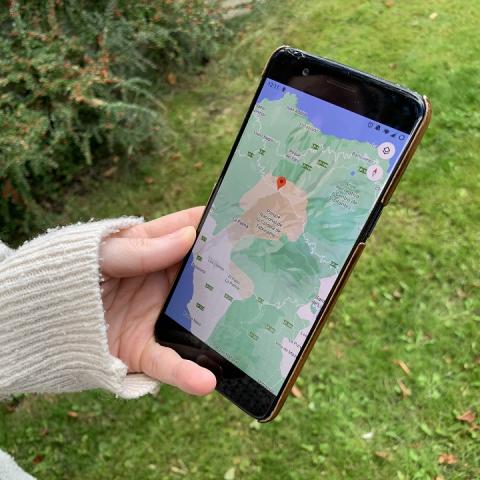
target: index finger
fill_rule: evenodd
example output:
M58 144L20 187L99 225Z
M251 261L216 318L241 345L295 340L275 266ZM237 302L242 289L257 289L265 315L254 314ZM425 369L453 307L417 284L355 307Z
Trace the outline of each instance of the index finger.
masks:
M205 208L204 206L199 206L172 213L151 221L120 231L116 236L123 238L153 238L162 236L173 232L185 227L190 226L197 227Z

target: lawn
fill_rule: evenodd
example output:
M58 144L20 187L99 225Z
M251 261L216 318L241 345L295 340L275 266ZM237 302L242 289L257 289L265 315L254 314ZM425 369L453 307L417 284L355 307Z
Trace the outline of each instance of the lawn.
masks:
M257 424L217 394L204 398L190 398L164 385L158 396L127 402L100 391L56 396L30 396L0 406L0 446L12 454L23 467L40 479L318 479L480 479L480 394L479 209L480 187L480 45L478 41L479 1L298 0L264 3L260 10L241 20L242 29L197 78L179 78L166 103L174 132L164 150L141 161L139 166L87 184L86 191L66 196L64 212L50 217L51 224L124 214L141 214L148 218L205 202L228 153L269 54L277 46L285 43L337 60L413 88L430 96L434 110L431 127L371 239L325 330L297 382L302 396L289 398L279 418L271 424Z

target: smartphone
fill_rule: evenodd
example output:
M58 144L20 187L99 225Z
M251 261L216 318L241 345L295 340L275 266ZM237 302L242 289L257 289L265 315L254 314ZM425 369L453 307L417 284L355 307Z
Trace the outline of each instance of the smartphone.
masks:
M219 179L214 188L199 226L195 244L183 263L155 326L155 340L210 370L217 376L217 391L258 421L269 421L278 414L347 279L429 123L431 109L427 98L407 89L335 62L284 45L274 52L265 67L259 85Z

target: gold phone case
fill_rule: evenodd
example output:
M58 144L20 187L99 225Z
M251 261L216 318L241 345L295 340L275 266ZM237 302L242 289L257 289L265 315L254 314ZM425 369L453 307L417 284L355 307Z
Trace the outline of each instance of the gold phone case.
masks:
M320 317L296 364L288 379L272 412L269 416L258 421L263 423L271 421L277 416L286 400L300 372L328 318L342 290L366 245L366 243L359 243L347 262L340 277L336 283L335 287L326 304ZM388 203L417 147L421 140L431 119L431 105L427 97L423 96L425 104L425 115L413 135L410 143L399 162L399 165L391 180L389 185L380 199L384 206Z

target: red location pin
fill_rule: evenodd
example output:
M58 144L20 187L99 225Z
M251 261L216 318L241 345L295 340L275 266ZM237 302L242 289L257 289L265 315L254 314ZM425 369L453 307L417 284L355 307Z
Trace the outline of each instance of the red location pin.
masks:
M276 180L277 185L277 189L279 189L285 186L287 181L285 177L284 176L280 176L278 177L277 178L277 182Z

